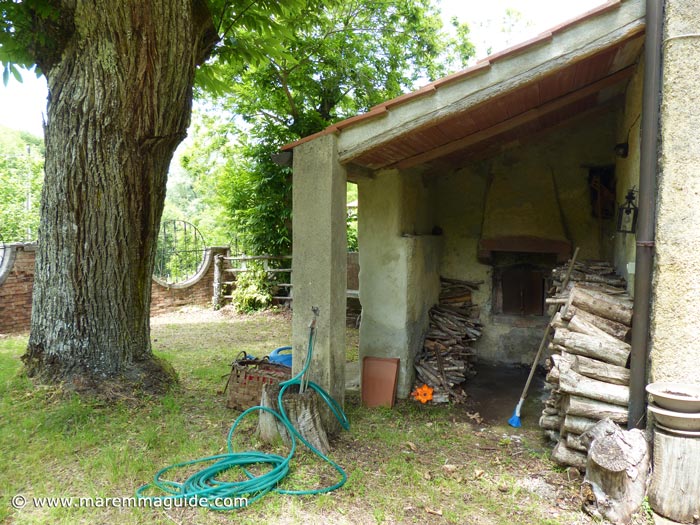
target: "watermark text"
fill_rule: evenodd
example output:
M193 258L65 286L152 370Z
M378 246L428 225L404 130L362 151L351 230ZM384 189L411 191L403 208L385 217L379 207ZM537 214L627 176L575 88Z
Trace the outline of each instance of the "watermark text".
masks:
M167 497L159 498L115 497L27 497L21 494L17 494L11 500L11 504L14 509L20 510L26 507L43 508L164 508L207 507L230 508L239 508L247 506L248 498L218 497L214 498L198 497Z

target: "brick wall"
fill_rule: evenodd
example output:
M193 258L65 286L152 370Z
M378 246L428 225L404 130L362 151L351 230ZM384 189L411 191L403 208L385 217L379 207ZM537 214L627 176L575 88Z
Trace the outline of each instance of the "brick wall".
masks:
M228 247L211 247L206 263L206 267L197 281L180 285L166 286L153 279L151 293L152 300L151 307L151 315L167 312L188 305L198 305L207 306L212 304L214 275L214 257L218 255L228 255Z
M0 272L0 334L28 332L30 323L32 292L34 274L35 244L11 244L6 248L4 262ZM205 269L199 278L183 285L166 286L153 279L151 291L152 296L151 315L172 311L187 305L197 305L206 306L211 305L214 276L214 257L219 254L226 255L229 248L221 247L213 247ZM348 258L348 289L357 290L359 286L358 278L359 262L356 253L349 253ZM356 304L349 304L349 317L359 312L359 302L355 300Z
M359 264L359 252L348 252L347 257L347 290L359 290L359 273L360 269Z
M31 314L32 291L34 274L35 244L10 244L5 247L2 267L0 267L0 333L10 333L23 332L28 331Z
M0 272L0 334L28 332L30 323L32 292L34 274L35 244L10 244L6 249L4 262ZM210 305L213 292L214 269L213 256L227 252L227 248L212 248L207 267L199 277L184 285L164 286L153 280L151 291L152 295L151 314L156 314L174 310L186 305Z

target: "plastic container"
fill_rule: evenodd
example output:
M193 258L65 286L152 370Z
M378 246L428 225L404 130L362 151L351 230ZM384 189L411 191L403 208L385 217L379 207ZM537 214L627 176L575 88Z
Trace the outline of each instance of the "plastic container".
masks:
M270 362L286 366L290 368L292 367L293 357L291 353L287 354L283 354L280 352L289 351L293 350L291 346L286 346L275 349L269 356Z

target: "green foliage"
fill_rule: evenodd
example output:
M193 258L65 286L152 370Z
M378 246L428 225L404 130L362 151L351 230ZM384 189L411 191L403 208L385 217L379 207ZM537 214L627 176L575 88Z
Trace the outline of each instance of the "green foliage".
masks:
M358 251L359 247L358 240L358 219L355 210L348 209L347 221L347 251L352 252Z
M191 143L184 154L177 152L169 172L165 205L161 222L172 220L180 220L187 221L195 225L202 234L207 246L226 246L231 245L233 240L230 231L228 216L217 195L216 181L210 176L208 171L198 168L207 164L211 166L216 164L216 160L210 156L210 151L204 151L202 143ZM202 123L195 122L194 126L197 130ZM192 163L191 156L197 157L197 161ZM220 152L214 152L218 156Z
M332 122L355 114L411 88L419 78L434 78L444 73L444 68L437 59L445 49L445 41L438 12L428 0L354 0L345 2L310 0L301 13L291 15L283 22L291 31L282 42L286 52L258 65L242 64L219 67L221 77L229 79L229 91L217 100L220 105L254 125L254 135L267 141L271 139L283 142L320 131Z
M244 136L238 136L229 122L218 115L196 112L194 120L194 138L180 157L181 172L178 176L183 183L178 186L169 186L165 215L172 214L177 209L180 214L189 209L188 219L200 228L209 245L217 243L231 245L236 252L244 249L249 253L279 255L288 254L291 250L291 236L289 230L291 222L291 169L281 169L270 160L270 154L277 150L264 144L249 144ZM258 180L254 178L253 164L264 176ZM178 193L172 189L184 191L184 198L177 204Z
M72 9L68 7L60 8L54 0L0 0L0 63L3 67L3 81L6 86L11 72L20 83L22 81L17 68L34 69L37 75L42 75L42 69L48 70L60 57L66 38L73 31Z
M364 111L413 87L418 79L432 79L445 73L450 64L460 64L474 53L467 38L468 28L459 24L457 40L451 41L442 33L440 15L429 0L367 0L335 1L309 0L300 12L289 12L278 21L288 29L268 60L256 63L213 62L207 76L221 80L221 89L209 89L211 103L219 112L236 118L209 118L209 125L195 130L195 144L187 152L182 166L196 177L209 180L229 218L229 227L237 236L245 252L276 255L289 253L291 246L291 173L289 168L276 165L270 158L286 143L322 130L332 123ZM356 249L356 223L350 220L349 241L351 248Z
M39 222L39 213L40 197L43 175L44 148L42 139L25 132L14 131L0 126L0 204L0 233L5 241L28 241L36 239Z
M313 0L286 0L282 2L278 0L206 0L219 38L208 61L197 71L197 88L200 93L224 93L230 90L228 80L221 70L222 67L245 67L266 62L272 57L286 57L287 50L283 44L292 34L292 29L285 22L300 13Z
M232 303L238 311L244 312L248 313L269 306L272 301L271 285L266 273L261 264L251 261L248 264L248 271L237 274L235 288L232 293Z
M229 216L229 222L241 247L246 253L255 254L283 255L291 253L291 169L277 166L271 159L271 155L278 151L278 145L266 143L253 144L242 141L222 172L217 186L219 197Z
M453 17L450 22L454 29L454 36L449 39L446 49L444 60L445 67L448 72L453 72L467 67L470 59L474 57L476 53L476 49L474 45L469 39L470 28L466 23L460 23L456 17Z
M289 32L283 21L307 5L306 0L255 0L204 0L192 3L200 16L210 15L219 38L211 52L210 60L198 73L198 85L211 91L224 86L215 66L222 64L249 64L264 61L270 56L279 56L284 50L280 43ZM17 67L30 68L38 64L37 75L49 71L53 65L59 61L63 50L81 23L75 16L78 12L73 2L57 2L53 0L0 0L0 63L3 67L3 78L8 79L10 73L18 76Z

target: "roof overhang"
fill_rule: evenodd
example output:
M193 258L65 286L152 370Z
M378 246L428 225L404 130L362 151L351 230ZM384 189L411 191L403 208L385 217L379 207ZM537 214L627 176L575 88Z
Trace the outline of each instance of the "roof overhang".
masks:
M282 149L289 150L300 144L329 133L337 133L340 162L362 172L388 168L407 168L437 162L458 166L474 156L558 125L576 116L606 107L618 100L635 68L644 41L645 15L645 0L612 0L533 39L488 57L472 67L429 84L422 88L379 105L364 114L336 123L320 133L287 145Z

